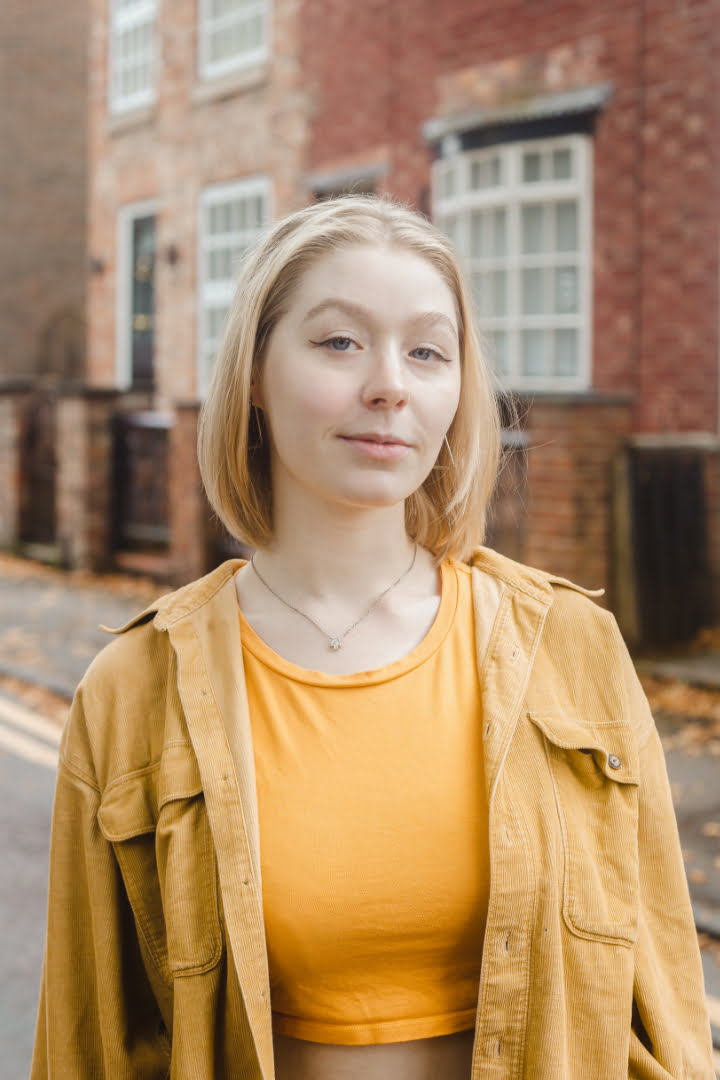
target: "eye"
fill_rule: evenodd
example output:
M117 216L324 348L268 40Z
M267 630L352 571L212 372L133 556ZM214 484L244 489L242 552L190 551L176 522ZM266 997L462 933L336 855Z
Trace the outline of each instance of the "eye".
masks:
M326 347L335 352L345 352L349 350L354 343L352 339L346 336L334 336L320 341L312 341L311 343L319 347Z
M426 346L421 346L412 350L412 355L419 360L424 361L438 360L443 362L447 362L447 358L440 352L436 349Z

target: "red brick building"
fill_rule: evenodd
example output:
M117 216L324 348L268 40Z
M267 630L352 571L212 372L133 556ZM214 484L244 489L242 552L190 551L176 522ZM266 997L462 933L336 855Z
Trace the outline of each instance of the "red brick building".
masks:
M61 453L58 535L69 562L152 566L176 580L192 576L222 554L202 499L193 453L197 411L232 290L234 260L265 222L315 198L346 190L388 192L424 210L452 236L468 269L501 391L515 394L521 420L507 435L508 455L494 518L494 541L507 552L594 586L605 586L629 636L648 637L649 619L680 635L720 611L720 482L718 475L720 176L720 0L531 3L407 0L403 5L323 0L177 0L171 8L154 0L92 0L90 14L88 388L61 407Z

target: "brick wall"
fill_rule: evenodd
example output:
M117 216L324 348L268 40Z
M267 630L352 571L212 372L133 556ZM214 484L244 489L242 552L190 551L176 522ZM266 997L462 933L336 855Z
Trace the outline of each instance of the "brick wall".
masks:
M569 409L567 401L537 398L529 407L524 421L528 439L527 461L528 479L528 533L524 556L529 563L579 582L587 588L606 588L612 606L612 467L630 432L631 408L629 401L585 398L574 401Z
M97 570L107 569L111 562L113 505L112 500L112 416L117 404L115 392L87 390L79 393L67 394L59 399L57 409L57 440L58 451L56 501L57 540L64 563L74 568Z
M30 377L37 373L77 377L83 368L85 279L87 10L86 0L36 0L30 12L23 0L7 0L0 6L0 89L3 103L0 112L0 370L0 375Z
M89 377L94 386L116 386L116 296L118 287L117 212L130 203L156 199L158 207L155 283L155 407L164 408L196 398L197 239L198 199L204 187L262 173L273 177L275 212L279 216L303 202L300 182L306 123L306 95L299 78L297 47L299 8L297 0L278 0L273 4L272 53L269 63L234 79L202 84L197 73L197 0L176 0L171 9L159 6L157 93L156 105L117 120L108 114L108 25L106 0L91 0L90 77L90 183L89 252L101 262L103 271L92 276L89 293ZM175 264L166 255L172 245L178 253Z
M649 0L645 25L641 147L641 338L636 425L640 431L718 431L718 256L720 249L720 6L717 1L678 4L672 0Z
M187 581L199 576L208 569L208 557L206 537L209 509L202 487L196 453L198 416L198 406L189 404L177 409L175 423L170 434L170 472L171 574L174 580Z

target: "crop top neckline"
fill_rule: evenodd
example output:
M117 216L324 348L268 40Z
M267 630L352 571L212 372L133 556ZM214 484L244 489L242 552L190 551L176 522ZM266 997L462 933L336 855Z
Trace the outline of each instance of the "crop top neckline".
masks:
M441 563L441 592L440 603L435 617L425 637L409 654L387 665L375 669L345 674L330 674L301 667L285 659L276 652L258 635L239 610L240 629L243 647L264 665L291 680L309 685L328 687L346 687L375 685L401 677L424 662L435 653L445 639L453 623L457 608L459 591L458 574L462 572L470 572L469 567L450 561Z

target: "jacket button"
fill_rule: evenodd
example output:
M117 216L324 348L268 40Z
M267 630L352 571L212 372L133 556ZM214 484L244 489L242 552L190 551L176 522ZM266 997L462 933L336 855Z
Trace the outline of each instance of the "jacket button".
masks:
M611 768L615 769L619 769L622 763L620 758L614 754L610 754L608 757L608 763Z

